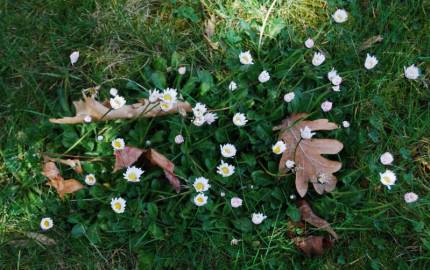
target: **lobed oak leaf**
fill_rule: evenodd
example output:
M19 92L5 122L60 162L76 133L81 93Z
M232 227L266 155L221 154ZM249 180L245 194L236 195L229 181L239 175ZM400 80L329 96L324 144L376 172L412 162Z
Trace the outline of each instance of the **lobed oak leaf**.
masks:
M130 166L138 160L140 156L144 153L145 150L139 148L126 146L121 150L116 150L114 154L115 156L115 163L113 172L115 172L123 168L126 168Z
M73 193L80 190L85 186L77 180L73 179L64 180L54 162L50 161L46 162L46 158L43 167L43 173L48 179L47 185L51 186L51 187L55 188L61 199L63 199L65 194L69 193Z
M302 220L320 229L322 229L326 231L332 235L337 241L338 237L338 236L327 221L321 218L315 214L308 203L304 200L300 200L297 204L298 204L301 217Z
M300 113L291 116L284 120L280 126L274 127L274 130L282 130L278 138L285 142L287 146L287 150L283 154L279 164L279 169L281 173L287 172L285 164L287 160L291 160L295 162L295 166L296 177L295 182L297 191L302 198L307 192L310 181L317 193L321 194L334 190L337 180L333 173L339 171L342 165L340 162L329 160L323 157L322 154L337 154L342 150L343 144L337 140L331 139L301 139L301 130L308 126L311 131L338 129L338 127L335 123L331 123L327 119L309 120L304 120L308 115L304 113Z
M90 96L84 95L82 100L73 102L76 111L76 115L72 117L54 118L49 119L50 122L60 124L71 124L84 123L84 119L89 115L93 121L106 121L118 119L129 119L141 117L145 117L146 118L162 116L168 114L170 114L184 110L190 112L192 109L190 104L186 102L177 102L172 109L166 112L161 110L160 106L156 106L152 107L146 99L142 101L131 105L125 105L118 109L113 110L106 104L100 102L95 99L95 96Z
M43 156L43 157L46 163L46 161L58 162L71 167L71 168L75 170L76 173L82 174L83 172L83 170L79 159L66 159L52 158L46 155Z
M304 237L299 237L293 238L293 241L298 248L302 251L308 256L317 255L323 255L324 251L324 250L328 249L332 247L333 243L331 240L326 238L322 236L310 236L303 238Z

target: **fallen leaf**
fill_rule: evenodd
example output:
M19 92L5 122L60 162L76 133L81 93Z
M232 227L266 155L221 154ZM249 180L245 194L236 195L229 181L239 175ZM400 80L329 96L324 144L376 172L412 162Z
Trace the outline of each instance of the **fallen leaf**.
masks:
M46 160L54 162L58 162L71 167L71 168L75 170L76 173L82 174L83 172L83 170L79 159L66 159L52 158L48 156L44 155L44 160Z
M285 162L292 159L295 163L295 169L296 177L295 182L297 191L301 197L304 197L308 189L308 183L311 182L317 193L321 194L334 190L337 180L333 173L339 171L342 165L340 162L329 160L320 155L325 154L337 154L342 150L343 144L337 140L331 139L301 139L301 134L300 130L308 126L312 131L325 130L332 130L338 128L337 124L329 122L327 119L320 119L311 121L307 120L302 120L308 115L304 113L300 113L291 116L284 120L280 126L274 127L274 130L281 130L279 138L285 142L287 146L287 150L283 154L279 164L279 169L282 174L287 172Z
M161 116L185 110L189 113L192 109L190 104L186 102L177 102L170 111L166 112L161 110L160 106L149 107L147 100L130 105L125 105L117 110L112 110L106 105L95 100L95 96L89 96L83 95L83 100L73 102L77 114L73 117L55 118L48 119L51 122L61 124L72 124L83 123L85 118L89 115L93 121L106 121L118 119L128 119L141 117L145 117L145 118Z
M359 50L362 51L367 49L371 47L376 43L382 42L383 38L381 35L376 35L378 36L374 36L368 39L362 43Z
M164 170L165 175L169 182L175 189L179 194L180 188L180 182L174 173L174 164L168 159L163 155L158 152L154 149L142 149L134 147L126 146L125 145L124 149L115 151L115 163L113 173L121 169L126 168L130 166L138 160L143 153L144 157L151 162L151 164L155 165L159 167Z
M56 244L56 241L53 239L47 236L40 233L30 232L25 232L24 235L29 238L34 240L46 246L51 246Z
M212 49L217 50L219 47L219 43L212 40L212 38L215 33L215 29L216 25L215 17L216 16L212 15L205 21L204 27L205 25L204 32L204 37Z
M131 147L125 146L124 149L115 151L114 156L115 154L115 163L113 172L115 172L123 168L126 168L130 166L139 159L139 158L145 150L139 149L141 148Z
M337 241L338 237L338 236L327 221L317 216L312 210L309 204L304 200L300 200L297 204L298 204L301 217L302 220L320 229L322 229L326 231L332 235Z
M331 240L321 236L309 236L304 238L302 237L297 237L293 239L294 242L297 247L304 252L307 256L318 255L323 255L324 251L325 250L331 248L333 244Z
M63 199L65 194L69 193L73 193L83 188L85 186L78 181L74 179L72 179L64 180L54 162L50 161L44 163L43 168L43 175L45 175L48 179L47 185L51 186L51 187L55 188L61 199Z

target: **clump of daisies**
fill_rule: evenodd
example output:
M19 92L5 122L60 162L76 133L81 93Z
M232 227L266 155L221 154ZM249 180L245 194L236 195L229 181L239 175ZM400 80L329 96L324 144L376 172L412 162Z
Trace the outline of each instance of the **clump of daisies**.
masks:
M193 200L195 205L201 207L199 206L203 206L207 203L208 197L203 193L209 190L211 186L208 179L204 177L197 177L194 182L193 185L194 188L197 193L198 191L198 194L194 196L194 198Z
M340 86L343 80L342 78L333 67L332 70L329 72L328 72L327 76L329 80L332 84L332 90L336 92L340 91Z
M208 112L206 105L201 103L197 103L192 109L194 117L193 118L192 123L197 126L201 126L206 123L210 125L215 122L218 118L217 114L212 112Z
M158 103L162 111L170 111L176 104L178 100L178 93L177 89L171 88L167 88L160 92L159 90L155 89L149 91L149 97L148 99L150 103L154 103L156 104Z

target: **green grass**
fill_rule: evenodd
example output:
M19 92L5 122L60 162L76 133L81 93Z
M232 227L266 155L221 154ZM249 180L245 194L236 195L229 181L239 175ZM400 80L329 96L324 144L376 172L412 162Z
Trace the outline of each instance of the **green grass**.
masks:
M303 1L306 8L286 9L294 1L277 1L267 23L260 48L258 31L272 2L254 1L85 1L6 1L0 3L0 91L0 263L4 269L96 269L199 268L227 269L428 269L430 264L429 204L430 140L429 74L430 68L430 1L330 1L322 9ZM322 134L342 141L345 146L337 158L343 163L336 191L321 196L312 191L306 196L315 212L330 222L341 237L322 257L306 258L287 237L288 219L287 209L293 208L289 195L294 194L293 177L278 179L262 171L276 172L278 158L270 154L270 147L278 135L270 130L290 113L300 111L312 112L314 118L326 117L335 122L350 120L351 128ZM71 102L79 98L82 89L102 84L102 97L107 97L109 87L115 87L131 101L147 95L130 80L152 90L161 81L152 74L164 75L168 85L178 87L190 103L200 101L215 109L228 108L219 112L220 120L212 127L197 128L177 115L162 118L64 127L48 123L48 118L73 114ZM175 162L179 174L189 180L203 174L211 180L210 202L207 207L198 209L192 204L192 191L187 189L178 195L162 181L161 171L149 169L141 187L124 185L120 174L110 174L109 169L113 161L109 144L96 144L94 138L104 126L106 140L121 135L132 145L144 147L146 139ZM99 179L111 187L81 191L63 201L45 185L46 179L40 174L42 151L63 153L86 133L91 134L72 150L71 154L104 156L103 162L83 165L86 170L96 170ZM218 143L235 142L240 154L237 161L241 170L234 182L228 182L216 176L214 167L219 162ZM399 179L390 192L379 183L379 173L386 169L377 160L385 150L395 155L394 169ZM56 226L45 235L57 240L57 245L47 247L25 236L25 232L38 232L40 218L46 215L53 217ZM327 53L327 61L317 69L310 64L312 51L303 48L303 41L309 36L315 37L317 48ZM119 217L113 214L106 202L119 191L129 198L128 215ZM203 36L204 22L212 14L218 23L212 40L219 43L219 50L212 50ZM238 71L237 54L242 50L251 50L257 62L249 72ZM334 66L345 79L341 93L330 92L326 74ZM229 195L238 194L247 199L246 207L232 213L226 200L218 196L221 189ZM251 120L242 133L230 124L235 111L245 111ZM403 78L403 67L416 63L424 74L418 82ZM259 227L247 226L251 212L264 209L269 218ZM265 88L252 84L262 68L267 68L274 77ZM347 24L335 24L329 17L340 6L351 14ZM366 71L362 64L367 53L375 54L380 62L374 70ZM283 94L293 89L298 91L297 102L287 107L282 100ZM364 41L381 34L384 40L365 50L359 50ZM320 101L327 98L335 103L331 113L322 113L319 107ZM402 196L409 191L419 194L419 202L407 205ZM230 80L238 78L242 87L233 94L226 89ZM172 145L173 138L181 130L187 143L180 147ZM81 56L75 67L69 65L69 53L79 49ZM180 81L175 71L179 64L186 64L188 72ZM242 240L238 246L230 246L233 236ZM66 176L76 177L71 170L61 167ZM311 24L302 18L312 18Z

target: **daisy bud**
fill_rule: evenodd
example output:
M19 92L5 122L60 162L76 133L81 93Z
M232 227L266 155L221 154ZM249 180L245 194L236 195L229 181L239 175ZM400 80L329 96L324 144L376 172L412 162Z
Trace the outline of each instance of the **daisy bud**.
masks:
M294 92L290 92L284 95L284 100L285 102L290 103L295 98L295 94Z
M115 97L116 96L118 95L118 90L115 88L111 88L109 92L111 96Z
M258 79L260 83L264 83L270 80L270 76L268 72L265 70L263 70L258 77Z
M412 192L407 192L409 193L404 194L404 199L406 203L412 203L417 201L419 197L416 193Z
M329 101L326 101L321 104L321 108L324 112L328 112L332 109L332 105L333 103Z
M419 76L420 71L418 70L420 69L415 66L416 65L412 65L408 67L404 67L404 72L405 76L407 79L416 80Z
M309 49L314 47L314 40L310 38L309 38L304 42L306 43L304 43L307 48L309 48Z
M348 17L348 13L343 9L337 9L333 15L332 16L332 17L336 23L343 23L347 21Z
M79 51L75 51L71 53L70 56L70 61L73 66L78 60L79 58Z
M322 64L325 60L325 55L319 52L315 52L312 60L312 64L315 66L318 66Z
M267 217L268 216L266 216L261 213L253 213L252 216L252 222L257 225L261 224Z
M178 72L180 75L184 75L186 72L186 67L184 66L182 66L178 68Z
M242 206L242 199L241 199L238 197L235 197L231 198L231 205L233 208L237 208L241 206Z
M391 153L387 152L383 153L380 157L380 162L384 165L391 165L394 160L393 155Z
M174 137L176 138L174 139L176 144L182 144L184 141L184 137L180 134Z
M365 68L369 70L374 68L378 63L378 61L376 57L374 56L369 55L371 54L367 54L367 56L365 60L365 65L364 63Z

